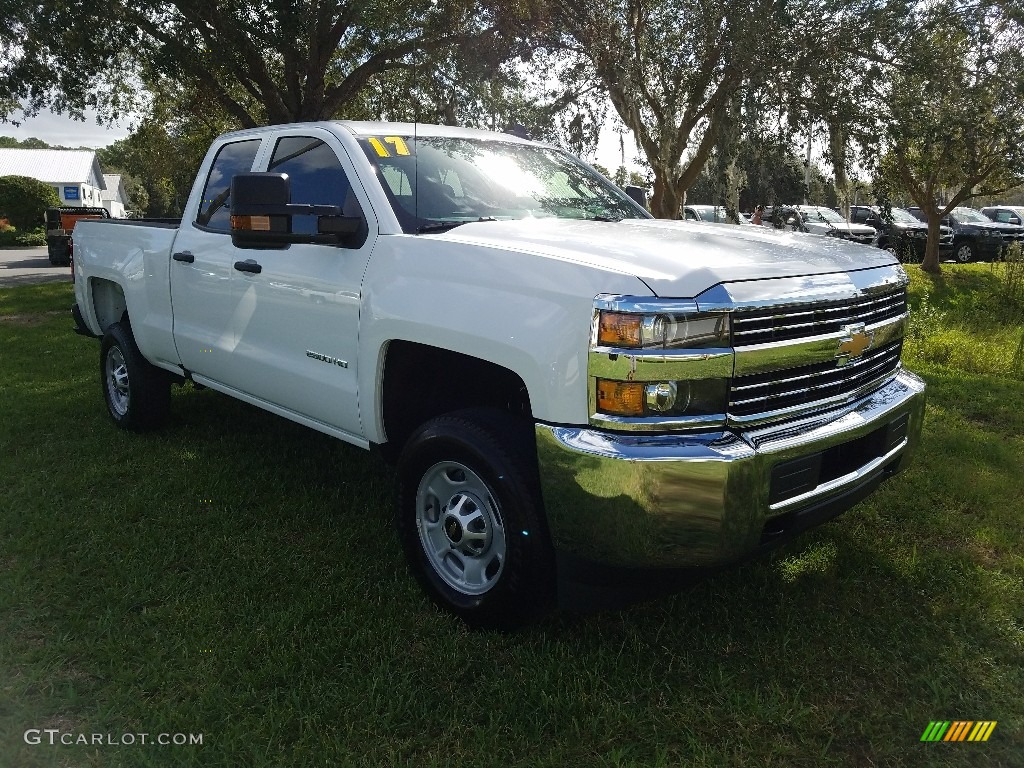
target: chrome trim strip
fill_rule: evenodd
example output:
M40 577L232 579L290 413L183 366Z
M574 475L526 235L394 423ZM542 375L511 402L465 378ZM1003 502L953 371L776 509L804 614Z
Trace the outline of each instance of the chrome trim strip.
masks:
M720 429L727 424L726 414L718 414L694 416L648 417L619 417L598 413L592 407L590 421L591 426L609 430L640 433L691 431L703 431L711 429Z
M700 311L741 311L745 309L778 309L784 313L789 306L816 303L826 303L856 299L906 286L910 281L901 265L894 264L857 271L722 283L703 292L694 299Z
M648 352L602 347L591 349L588 363L590 376L621 381L634 381L645 382L690 380L716 378L726 379L734 375L733 349L695 349L661 350Z
M652 297L640 297L623 295L599 294L594 301L595 310L606 310L630 313L695 313L699 311L697 304L693 299L659 299Z
M769 509L773 512L778 512L792 506L800 505L817 498L829 495L835 491L863 480L879 470L903 451L910 441L905 438L894 448L886 454L871 461L854 471L830 481L819 485L812 490L770 505Z
M835 360L840 340L845 336L841 331L808 338L764 343L735 348L735 377L772 373L786 369ZM904 336L909 313L864 327L866 331L872 334L872 348L882 347Z

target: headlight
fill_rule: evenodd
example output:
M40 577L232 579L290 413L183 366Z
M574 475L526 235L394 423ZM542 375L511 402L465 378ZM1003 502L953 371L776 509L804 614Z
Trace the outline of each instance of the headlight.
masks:
M691 349L728 347L730 342L730 322L728 313L639 314L610 311L599 312L596 341L599 346L630 349Z

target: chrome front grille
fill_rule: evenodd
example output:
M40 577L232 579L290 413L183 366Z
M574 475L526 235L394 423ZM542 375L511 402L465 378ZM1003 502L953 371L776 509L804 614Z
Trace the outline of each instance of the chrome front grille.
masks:
M811 305L788 305L783 309L769 309L735 312L732 317L732 329L733 346L738 348L752 345L839 333L845 325L863 323L867 326L904 315L907 310L905 288L901 286L887 292L861 296L857 298Z
M738 420L772 415L780 418L791 412L804 412L809 405L828 406L841 403L856 396L884 380L899 368L902 343L902 339L875 350L869 350L859 357L842 366L838 366L835 360L759 374L735 377L731 382L728 411L730 417Z

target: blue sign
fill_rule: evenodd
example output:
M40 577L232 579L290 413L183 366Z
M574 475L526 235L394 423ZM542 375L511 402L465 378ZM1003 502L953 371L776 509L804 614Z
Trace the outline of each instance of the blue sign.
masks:
M63 189L63 196L65 200L79 200L79 188L74 186L65 186Z

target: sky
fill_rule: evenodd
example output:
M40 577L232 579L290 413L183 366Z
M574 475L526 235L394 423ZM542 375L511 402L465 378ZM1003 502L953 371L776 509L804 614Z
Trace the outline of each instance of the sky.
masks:
M20 140L35 137L54 146L102 148L128 136L130 132L130 120L125 120L109 128L97 124L95 113L86 113L86 121L79 121L46 111L36 117L21 121L21 125L16 127L9 123L0 123L0 136L12 136ZM596 161L614 173L621 163L619 136L609 127L601 133L596 153L584 158L589 161ZM638 152L630 132L625 138L625 157L627 167L633 170L640 170L635 161Z
M108 128L97 124L95 113L86 113L86 121L79 121L49 112L43 112L39 116L21 121L21 125L16 127L9 123L0 123L0 135L11 136L20 140L35 137L55 146L101 148L128 136L130 132L129 120Z

